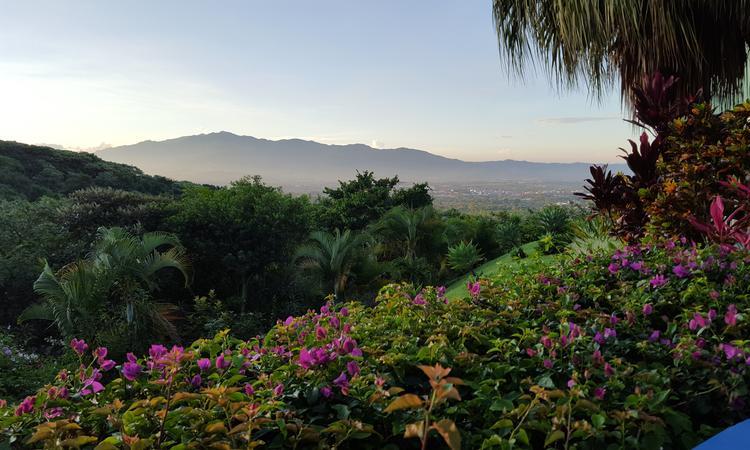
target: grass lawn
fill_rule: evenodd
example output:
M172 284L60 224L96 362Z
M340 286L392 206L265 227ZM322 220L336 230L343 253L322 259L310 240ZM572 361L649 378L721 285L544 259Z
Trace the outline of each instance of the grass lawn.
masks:
M514 259L512 251L485 263L474 270L477 276L484 278L489 278L494 276L499 273L503 269L513 265L517 265L522 260ZM468 273L452 284L447 288L446 295L450 299L462 298L467 294L467 290L466 286L472 274ZM539 251L537 242L531 242L522 246L523 251L529 256L536 255Z

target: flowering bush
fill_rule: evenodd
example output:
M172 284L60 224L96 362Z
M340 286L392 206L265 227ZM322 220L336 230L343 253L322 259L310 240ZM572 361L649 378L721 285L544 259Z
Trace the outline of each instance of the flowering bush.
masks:
M723 428L749 416L750 351L747 298L750 286L750 254L727 246L698 248L677 240L654 246L633 246L611 253L579 258L559 256L556 263L512 269L495 279L469 283L466 299L446 302L443 289L426 288L418 291L407 285L386 285L373 308L357 304L331 305L280 322L263 337L241 342L224 332L184 348L153 345L146 357L129 354L124 361L112 361L104 348L90 348L79 339L70 343L81 364L60 372L52 383L16 404L0 407L1 435L15 446L115 448L235 448L253 446L312 448L440 448L446 446L470 448L689 448Z

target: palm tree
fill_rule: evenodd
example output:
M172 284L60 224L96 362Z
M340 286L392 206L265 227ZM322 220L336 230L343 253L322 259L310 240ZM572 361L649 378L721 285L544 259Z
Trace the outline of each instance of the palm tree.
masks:
M362 250L368 239L367 235L363 233L354 233L348 229L342 233L337 229L332 233L317 231L311 233L309 242L298 249L294 258L305 269L317 271L322 279L332 283L334 298L338 301L345 291L348 281L354 274L353 269L361 256Z
M412 261L416 258L417 247L420 237L420 228L435 216L434 209L429 206L417 209L406 208L399 206L388 211L374 228L376 232L392 242L396 242L403 243L403 247L404 253L403 258L407 261Z
M86 259L67 265L56 273L46 262L43 270L34 285L35 291L43 297L44 301L26 309L19 318L20 322L33 319L50 320L57 326L64 337L85 337L96 342L100 332L115 325L112 321L102 322L102 317L107 316L113 319L118 317L118 309L124 318L131 337L160 331L176 338L176 330L169 321L168 313L174 308L170 305L153 301L151 293L158 289L158 276L164 268L176 269L183 276L186 286L189 281L189 266L184 249L174 236L161 232L146 233L140 237L134 236L119 228L101 228L97 231L98 237L93 250Z
M748 89L748 45L750 41L750 0L676 0L664 1L642 0L493 0L493 16L502 54L519 74L534 55L549 62L548 70L559 85L569 87L583 83L597 96L618 79L624 102L632 106L635 89L642 88L645 78L657 72L676 75L681 80L676 87L680 99L692 95L702 88L709 99L711 95L722 103L737 101Z

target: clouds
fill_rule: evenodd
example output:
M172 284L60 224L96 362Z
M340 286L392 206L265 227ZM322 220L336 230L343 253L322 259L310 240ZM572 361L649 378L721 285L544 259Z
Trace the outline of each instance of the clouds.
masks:
M616 120L620 120L623 118L616 116L573 116L571 117L558 117L537 119L536 122L541 124L552 125L567 125L591 122L607 121Z

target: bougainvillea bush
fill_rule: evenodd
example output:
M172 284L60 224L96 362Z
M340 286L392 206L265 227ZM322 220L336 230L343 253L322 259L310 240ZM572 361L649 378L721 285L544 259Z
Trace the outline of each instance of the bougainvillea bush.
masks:
M578 259L562 255L552 263L531 264L503 273L498 279L469 284L465 299L446 301L443 288L414 291L409 285L389 285L382 290L375 305L332 305L280 322L263 337L242 342L223 332L185 348L153 345L147 356L129 355L124 361L111 361L105 348L91 348L77 339L70 343L81 364L60 372L50 384L19 403L1 405L0 422L3 440L13 448L254 448L521 448L688 448L749 415L750 345L748 329L749 253L730 246L697 247L678 240L651 246L641 245Z

